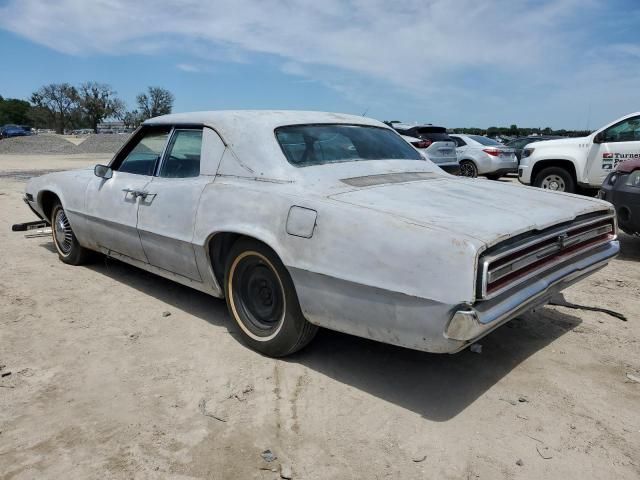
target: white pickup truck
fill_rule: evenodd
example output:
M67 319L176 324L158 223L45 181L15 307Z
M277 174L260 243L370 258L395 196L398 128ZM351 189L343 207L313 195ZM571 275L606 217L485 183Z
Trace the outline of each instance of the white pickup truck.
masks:
M548 189L573 193L580 190L589 191L599 189L606 176L616 168L617 164L626 160L640 158L640 111L620 118L585 137L543 141L526 145L523 152L518 172L518 177L521 183Z

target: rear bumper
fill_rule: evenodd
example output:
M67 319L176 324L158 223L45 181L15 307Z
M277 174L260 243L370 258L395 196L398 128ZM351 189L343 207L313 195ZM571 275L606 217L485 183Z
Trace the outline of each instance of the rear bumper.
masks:
M510 173L516 173L518 169L514 168L502 168L504 169L500 169L490 172L485 173L487 174L494 175L498 176L498 175L502 176L507 174Z
M518 168L518 162L516 157L510 158L501 158L492 156L484 152L479 152L473 159L477 166L479 175L494 174L503 174L517 172Z
M527 311L545 304L556 294L576 282L605 266L619 251L619 242L614 240L585 255L574 261L526 284L512 293L508 292L489 301L480 302L471 307L456 311L445 329L445 337L454 340L464 342L460 349L476 341L510 320Z
M342 280L295 268L289 268L304 315L312 323L329 329L408 348L435 353L456 353L503 324L523 313L546 303L555 294L606 265L619 252L619 242L612 241L548 272L508 291L492 299L465 306L448 304Z

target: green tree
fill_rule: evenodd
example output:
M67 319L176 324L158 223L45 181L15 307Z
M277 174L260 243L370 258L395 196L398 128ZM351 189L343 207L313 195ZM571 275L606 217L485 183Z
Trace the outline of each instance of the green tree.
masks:
M125 111L121 118L126 128L134 128L138 127L143 120L138 110Z
M40 115L51 125L55 128L56 132L62 134L67 126L70 126L73 113L77 110L78 102L78 92L76 88L67 83L45 85L32 94L31 99L32 104L38 109Z
M125 108L124 104L120 99L116 97L116 92L108 85L92 81L81 84L77 91L77 100L79 112L89 126L97 133L97 127L104 119L116 117L120 117L124 112Z
M147 92L139 94L136 98L142 120L144 120L158 116L171 113L175 96L168 90L158 87L148 87Z
M31 123L30 121L29 112L32 106L26 101L18 99L4 99L0 96L0 125L10 124L27 125Z

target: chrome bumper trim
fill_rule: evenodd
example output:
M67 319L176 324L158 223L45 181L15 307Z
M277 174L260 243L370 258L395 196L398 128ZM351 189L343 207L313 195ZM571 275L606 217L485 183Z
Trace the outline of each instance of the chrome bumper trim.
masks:
M498 298L491 301L478 302L474 306L456 311L449 322L445 330L444 336L449 339L467 342L461 346L460 350L517 316L527 311L547 303L552 296L584 277L605 266L619 251L619 241L612 241L594 251L590 251L588 255L570 264L544 275L502 299Z

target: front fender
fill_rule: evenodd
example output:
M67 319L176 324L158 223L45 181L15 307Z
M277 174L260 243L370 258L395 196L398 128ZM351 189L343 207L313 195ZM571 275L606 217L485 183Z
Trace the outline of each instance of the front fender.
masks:
M83 240L85 231L84 222L85 193L87 184L93 173L87 170L75 170L69 171L52 173L31 179L25 188L25 192L33 197L32 205L36 212L46 218L48 215L44 204L47 194L53 194L58 198L63 206L74 231L80 243L84 244Z

